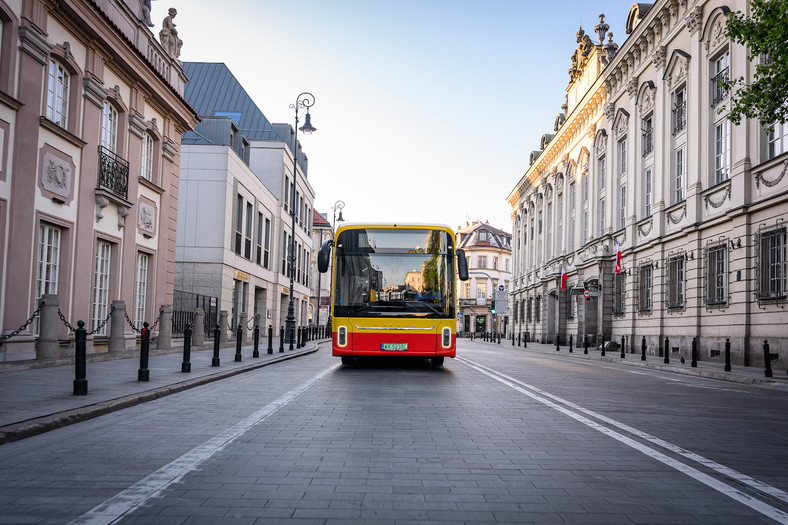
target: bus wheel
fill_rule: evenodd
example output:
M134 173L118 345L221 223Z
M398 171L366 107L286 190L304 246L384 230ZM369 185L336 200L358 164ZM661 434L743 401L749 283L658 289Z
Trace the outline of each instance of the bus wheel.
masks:
M354 357L352 356L342 356L341 359L343 365L353 365L354 363Z
M440 357L435 357L431 358L431 365L434 366L443 366L444 362L444 357L442 356Z

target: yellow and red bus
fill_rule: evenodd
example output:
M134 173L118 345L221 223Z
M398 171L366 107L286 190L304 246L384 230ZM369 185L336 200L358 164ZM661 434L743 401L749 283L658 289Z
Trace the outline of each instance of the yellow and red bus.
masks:
M435 224L344 224L338 229L334 240L325 241L318 255L318 271L326 272L333 257L332 296L332 354L341 357L343 364L352 364L356 357L390 355L421 357L429 358L434 366L442 366L445 357L456 357L456 277L467 281L468 275L467 263L462 249L455 249L453 232L449 227Z

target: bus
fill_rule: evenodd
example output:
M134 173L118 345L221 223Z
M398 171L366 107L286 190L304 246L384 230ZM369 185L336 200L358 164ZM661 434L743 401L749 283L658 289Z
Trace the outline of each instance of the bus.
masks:
M443 366L445 356L454 358L456 353L456 278L468 280L468 268L463 250L454 248L454 234L448 226L429 224L346 224L339 227L333 240L324 241L318 255L318 270L326 273L333 256L331 301L332 321L332 355L340 356L344 365L353 364L356 357L393 355L429 358L433 366Z

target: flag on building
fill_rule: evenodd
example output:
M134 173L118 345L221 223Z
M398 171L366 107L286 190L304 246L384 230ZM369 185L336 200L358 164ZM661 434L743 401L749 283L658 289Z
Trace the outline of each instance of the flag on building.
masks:
M620 248L620 244L617 243L617 250L615 268L615 273L620 273L622 269L622 253Z
M564 290L566 289L566 282L568 278L568 275L564 268L563 264L562 263L561 283L561 289Z

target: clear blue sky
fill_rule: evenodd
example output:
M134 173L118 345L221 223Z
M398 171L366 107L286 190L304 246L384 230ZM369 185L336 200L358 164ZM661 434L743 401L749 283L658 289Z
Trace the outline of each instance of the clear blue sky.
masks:
M596 41L593 29L603 12L618 44L623 44L625 20L632 2L572 0L555 1L453 0L295 0L290 2L263 0L154 0L152 16L156 36L169 6L179 10L175 22L183 43L182 61L225 62L271 122L295 122L290 105L303 90L313 93L317 100L310 114L317 133L300 139L310 161L309 180L316 193L315 208L332 218L331 207L338 198L345 202L344 217L347 221L441 222L456 227L477 219L511 232L510 208L505 199L527 169L530 151L538 149L541 134L551 132L567 88L570 56L578 46L574 37L580 25Z

